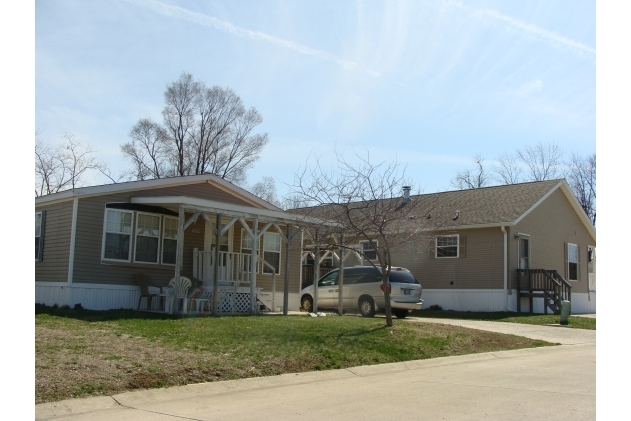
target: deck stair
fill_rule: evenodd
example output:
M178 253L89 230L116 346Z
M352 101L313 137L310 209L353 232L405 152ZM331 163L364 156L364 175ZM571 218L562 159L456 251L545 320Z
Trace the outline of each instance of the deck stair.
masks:
M550 309L555 314L560 314L561 301L571 301L571 286L556 270L536 269L517 269L518 279L519 285L517 289L517 311L521 313L521 297L529 297L529 311L533 314L533 298L543 298L544 302L544 311L546 315Z

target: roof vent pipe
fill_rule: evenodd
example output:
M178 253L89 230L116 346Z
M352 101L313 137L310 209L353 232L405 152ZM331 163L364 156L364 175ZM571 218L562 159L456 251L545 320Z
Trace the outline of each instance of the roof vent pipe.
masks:
M402 187L403 191L403 199L404 203L407 203L411 201L410 194L411 186L404 186Z

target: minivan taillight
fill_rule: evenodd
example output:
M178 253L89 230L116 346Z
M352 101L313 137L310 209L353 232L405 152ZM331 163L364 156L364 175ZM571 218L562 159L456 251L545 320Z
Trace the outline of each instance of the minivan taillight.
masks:
M383 282L380 286L382 292L384 291L384 287ZM389 289L389 293L391 294L391 286L390 284L388 285Z

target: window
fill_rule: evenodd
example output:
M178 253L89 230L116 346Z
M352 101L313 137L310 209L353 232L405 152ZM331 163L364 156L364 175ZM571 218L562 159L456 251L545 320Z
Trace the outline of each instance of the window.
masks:
M568 268L567 269L568 276L568 280L573 280L575 281L579 279L579 257L578 246L575 244L568 243L567 246Z
M36 212L35 215L35 259L42 262L43 252L43 239L44 227L45 211L41 212Z
M436 243L435 258L450 258L459 257L458 249L459 249L459 235L448 235L446 236L440 236L436 238Z
M136 262L149 263L158 263L158 255L160 228L160 216L141 213L137 213L136 224L135 256L134 259Z
M266 232L264 235L263 248L263 259L268 263L275 269L274 274L280 274L280 266L281 244L281 239L280 234L276 233L270 233ZM262 264L262 274L273 274L272 270L266 265Z
M174 218L166 217L164 219L163 235L162 248L162 264L175 265L176 261L177 241L178 219Z
M130 249L132 226L132 212L112 209L106 209L104 245L103 246L103 258L111 260L130 261Z
M364 241L360 242L361 250L363 255L363 259L374 261L378 260L377 251L376 247L378 247L378 242L375 240L373 240L374 246L368 241Z

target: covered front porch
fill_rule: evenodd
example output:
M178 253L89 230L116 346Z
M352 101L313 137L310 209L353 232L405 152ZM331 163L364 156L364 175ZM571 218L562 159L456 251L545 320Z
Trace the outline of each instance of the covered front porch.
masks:
M172 282L184 276L193 280L191 290L185 295L188 300L207 298L207 311L212 314L254 314L259 312L262 304L274 312L282 309L283 314L294 307L298 309L302 267L301 263L302 237L303 228L310 224L326 224L326 221L286 213L281 210L266 209L184 196L158 196L154 197L131 197L131 203L140 206L158 206L177 213L177 220L173 219L172 235L175 258ZM195 309L200 306L183 305L178 307L177 303L166 310L187 312L188 307ZM177 285L171 285L171 293L178 294Z

